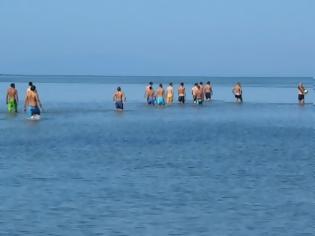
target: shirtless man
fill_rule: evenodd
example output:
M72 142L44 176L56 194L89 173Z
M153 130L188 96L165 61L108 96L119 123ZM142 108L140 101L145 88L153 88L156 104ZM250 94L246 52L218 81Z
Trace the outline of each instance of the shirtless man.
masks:
M152 87L153 86L149 86L148 90L146 91L147 103L149 105L153 105L154 107L155 103L155 93Z
M156 92L156 101L159 106L165 105L165 101L164 99L165 93L163 87L163 86L164 85L160 84Z
M166 100L167 104L171 104L173 103L174 95L173 83L171 83L173 82L169 83L169 85L166 90L167 91L166 94Z
M203 92L199 84L198 83L197 88L195 93L196 95L196 103L200 105L202 105L203 101Z
M201 95L203 102L204 100L204 89L203 82L200 82L199 84L200 88L199 88L202 94Z
M149 97L148 93L150 93L150 91L148 90L153 90L153 82L148 82L150 83L146 86L144 96L147 100L148 103ZM150 88L151 86L151 89Z
M36 92L36 88L33 84L30 89L27 93L26 95L24 107L24 110L25 112L28 107L28 111L31 119L40 117L40 110L41 104L39 100L38 95Z
M195 83L193 87L192 86L192 91L193 103L197 103L197 101L196 92L198 88L197 89L198 83Z
M27 89L26 93L30 92L31 91L31 87L34 85L33 82L30 81L28 84L29 86ZM42 104L41 104L38 92L35 86L35 91L34 91L37 95L39 102L41 108L42 108Z
M204 87L204 90L206 101L210 101L211 100L212 92L213 92L212 90L212 86L209 80Z
M304 86L303 83L299 83L298 88L298 98L299 104L302 104L300 105L304 104L305 101L304 100L305 95L307 92L307 91Z
M242 90L240 82L237 82L233 88L232 91L236 99L236 102L238 102L242 103L243 101L242 94Z
M18 93L14 83L11 83L11 84L7 91L6 99L6 103L8 107L8 111L11 112L17 112L18 98Z
M118 87L116 92L114 93L113 98L114 103L115 101L115 106L117 111L123 111L123 102L127 100L126 99L124 92L120 89L122 88Z
M185 83L181 82L179 87L178 90L178 99L179 103L184 104L185 102L185 96L186 96L184 84Z

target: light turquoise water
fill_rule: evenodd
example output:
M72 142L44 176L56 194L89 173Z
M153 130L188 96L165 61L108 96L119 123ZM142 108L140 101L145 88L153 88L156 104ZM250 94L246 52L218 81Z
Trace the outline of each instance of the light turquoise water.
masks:
M258 86L244 86L245 103L241 105L232 103L231 87L235 79L229 83L215 84L215 101L198 107L190 103L183 106L177 104L161 109L144 106L143 91L145 84L138 82L122 84L126 91L128 100L125 112L115 113L110 99L117 82L89 84L85 81L78 83L37 83L45 108L40 122L27 121L23 113L13 116L6 114L4 104L0 111L0 235L202 235L314 235L315 164L314 155L315 147L314 104L296 105L296 89L289 84ZM19 83L18 87L22 94L27 84ZM0 86L2 95L7 85L1 82ZM314 95L311 89L307 101ZM273 97L270 89L278 95ZM304 83L313 84L311 80Z

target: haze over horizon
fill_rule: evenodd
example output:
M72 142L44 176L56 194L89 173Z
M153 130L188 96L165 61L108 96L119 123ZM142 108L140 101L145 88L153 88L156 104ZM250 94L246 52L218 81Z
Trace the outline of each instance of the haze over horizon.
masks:
M67 75L131 75L178 76L315 76L315 31L313 25L315 21L315 1L310 0L292 1L279 0L275 1L267 0L263 2L249 0L231 1L227 0L171 1L162 0L158 1L138 0L133 1L113 0L104 1L98 0L91 2L79 0L57 1L52 2L36 0L23 1L17 0L1 0L0 5L0 29L1 33L0 56L0 74Z

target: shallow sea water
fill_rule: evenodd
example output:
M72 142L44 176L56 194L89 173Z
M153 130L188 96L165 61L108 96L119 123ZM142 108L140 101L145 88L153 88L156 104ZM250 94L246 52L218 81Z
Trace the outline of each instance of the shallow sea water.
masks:
M189 103L184 106L177 104L162 109L145 106L140 98L131 96L123 113L114 112L109 96L96 101L91 91L84 100L75 88L68 96L73 98L65 102L65 93L49 95L49 84L40 84L40 94L44 102L45 110L39 122L27 121L23 112L11 117L0 108L0 235L195 235L315 235L315 210L315 146L314 105L308 104L302 107L288 101L264 103L253 101L241 105L219 99L200 107ZM126 85L130 92L132 86Z

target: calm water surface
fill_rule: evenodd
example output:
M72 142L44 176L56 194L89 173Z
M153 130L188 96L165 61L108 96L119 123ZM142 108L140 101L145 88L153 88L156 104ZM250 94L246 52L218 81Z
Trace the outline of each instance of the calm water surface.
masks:
M220 85L223 90L229 88L229 94L203 106L195 106L189 103L184 106L176 105L162 109L147 107L142 103L143 85L126 85L130 94L135 95L140 87L142 94L130 99L123 114L115 112L106 92L99 100L90 89L85 97L80 93L86 89L83 84L74 86L69 94L57 93L53 89L49 95L49 87L63 89L61 85L39 84L41 96L45 103L45 111L40 122L27 121L23 113L13 116L6 114L4 108L0 108L0 235L197 235L315 235L315 144L314 107L311 103L302 107L290 102L291 98L286 98L277 103L275 98L263 102L252 95L251 101L242 105L229 102L230 86ZM295 88L288 86L285 91Z

